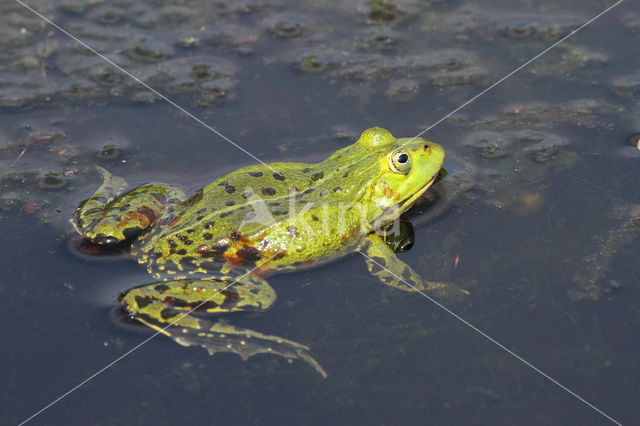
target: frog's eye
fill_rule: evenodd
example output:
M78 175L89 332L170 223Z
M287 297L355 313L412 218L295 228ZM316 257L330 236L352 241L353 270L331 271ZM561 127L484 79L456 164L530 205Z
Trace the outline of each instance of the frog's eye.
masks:
M405 149L401 148L393 152L392 152L389 158L389 164L390 168L394 173L403 174L408 174L411 168L411 157Z

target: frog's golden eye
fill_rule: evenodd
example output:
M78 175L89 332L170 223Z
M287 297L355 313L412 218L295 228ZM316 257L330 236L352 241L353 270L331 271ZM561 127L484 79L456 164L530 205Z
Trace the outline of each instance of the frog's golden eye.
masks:
M389 160L389 164L390 168L394 173L403 174L408 174L411 169L411 157L405 149L401 148L391 153Z

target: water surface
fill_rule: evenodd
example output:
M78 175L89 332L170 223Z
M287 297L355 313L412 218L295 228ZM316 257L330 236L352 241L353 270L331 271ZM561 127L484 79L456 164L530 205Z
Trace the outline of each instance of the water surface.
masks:
M446 147L449 176L435 189L444 195L436 203L416 207L409 215L417 228L415 247L399 256L426 279L456 283L472 292L464 301L443 304L618 421L630 424L638 416L636 384L640 381L638 329L640 320L637 254L640 247L638 186L640 153L631 136L639 132L640 68L631 47L639 43L640 9L628 0L423 136ZM213 4L202 1L70 1L28 3L264 161L317 161L354 140L362 130L375 124L407 138L416 134L607 7L602 2L488 1L379 2L253 1ZM8 1L2 5L2 68L0 72L0 198L3 254L0 374L4 379L0 410L7 425L23 420L151 335L144 327L133 327L117 319L117 293L150 280L145 271L124 256L81 256L74 249L69 220L75 206L100 184L94 165L101 165L133 185L151 181L175 183L194 189L227 172L255 161L16 4ZM86 424L284 424L607 424L607 419L425 298L386 287L369 276L361 256L355 254L328 266L269 279L280 299L267 314L233 316L233 323L306 343L330 376L324 380L305 364L262 355L245 362L230 353L210 357L199 348L182 348L162 336L152 340L32 420L33 424L81 423Z

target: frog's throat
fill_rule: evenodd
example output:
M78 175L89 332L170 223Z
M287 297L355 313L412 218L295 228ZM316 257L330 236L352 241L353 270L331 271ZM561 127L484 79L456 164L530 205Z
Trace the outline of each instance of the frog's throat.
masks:
M395 220L402 214L408 210L415 202L435 181L437 177L437 173L426 183L421 188L408 198L402 202L397 204L394 208L390 209L384 213L381 217L376 220L377 226L382 226L391 222Z
M433 184L437 178L438 174L436 173L427 183L412 195L408 198L402 202L398 204L398 209L400 213L404 213L415 203L417 199L425 193Z

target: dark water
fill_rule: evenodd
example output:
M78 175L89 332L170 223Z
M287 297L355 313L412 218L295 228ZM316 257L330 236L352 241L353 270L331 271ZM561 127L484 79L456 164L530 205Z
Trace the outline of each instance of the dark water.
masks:
M456 283L472 292L464 301L441 303L622 424L633 424L638 417L640 294L637 254L640 249L640 205L638 194L640 150L631 143L640 129L640 66L635 48L640 40L640 8L628 0L423 136L446 147L449 176L439 184L443 199L410 212L416 228L415 247L399 256L426 279ZM468 3L460 1L378 3L286 2L251 1L228 4L193 1L72 1L28 3L265 161L316 161L351 142L363 129L378 124L400 137L416 134L613 3L526 1ZM75 205L100 184L93 165L100 164L133 185L149 181L172 182L194 189L230 170L256 161L124 77L10 0L2 4L0 152L2 249L0 376L3 380L0 408L3 425L21 422L150 336L149 331L114 320L117 293L150 280L145 271L124 256L82 256L73 251L69 219ZM551 424L608 424L606 418L422 296L384 287L368 274L361 256L356 254L324 267L269 279L279 296L277 306L265 314L233 318L234 323L306 343L329 374L325 380L303 363L262 355L245 362L230 353L210 357L201 349L180 347L163 336L153 339L33 419L30 424Z

